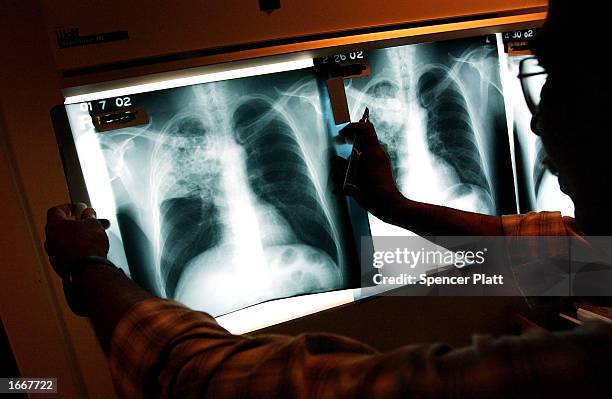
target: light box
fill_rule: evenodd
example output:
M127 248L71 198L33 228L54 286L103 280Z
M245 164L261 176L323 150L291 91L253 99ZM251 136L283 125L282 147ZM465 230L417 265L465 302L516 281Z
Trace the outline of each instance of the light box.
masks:
M193 308L210 313L233 332L247 332L380 293L381 289L359 290L369 269L359 258L362 237L375 237L410 233L385 224L363 211L354 201L332 193L329 159L333 155L348 156L351 146L334 144L332 139L341 127L334 124L325 81L315 70L312 58L297 54L279 63L267 58L246 67L241 63L160 76L140 83L136 80L72 90L55 117L56 132L72 200L90 202L100 216L111 220L109 257L139 284L158 296L173 298ZM344 80L351 120L357 120L368 106L370 118L390 156L396 181L402 193L411 199L496 215L518 212L518 186L507 91L507 59L502 51L501 36L492 34L458 39L398 45L396 41L371 44L336 56L327 49L317 61L366 60L371 70L369 76Z
M65 108L89 200L100 216L112 221L108 234L111 242L110 259L123 267L136 282L156 295L175 299L193 308L219 316L275 299L360 287L358 261L345 198L333 194L329 178L329 162L333 149L323 114L321 96L312 62L307 60L272 64L180 79L67 98Z

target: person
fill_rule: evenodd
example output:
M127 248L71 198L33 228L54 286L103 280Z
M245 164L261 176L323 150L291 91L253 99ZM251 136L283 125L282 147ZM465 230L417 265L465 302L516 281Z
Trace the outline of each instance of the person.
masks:
M560 212L542 212L523 215L490 216L412 201L403 197L396 187L391 172L390 161L377 141L372 124L355 124L344 134L349 136L360 135L365 143L364 156L360 158L362 173L358 173L357 190L351 193L363 207L383 221L409 229L420 235L471 235L494 236L519 234L524 235L612 235L612 186L608 183L612 172L612 165L609 161L609 149L612 144L612 136L603 130L607 125L605 117L609 112L610 102L607 97L610 87L609 71L602 70L601 63L589 62L588 53L595 59L603 44L600 39L605 21L593 19L592 10L598 8L591 2L578 4L561 0L550 2L546 26L530 45L541 66L547 73L546 83L542 89L538 106L533 110L532 129L541 139L547 154L545 162L559 178L561 190L570 196L575 206L575 219L561 216ZM336 179L342 180L347 161L337 156L334 161L337 172ZM566 35L565 32L580 30L580 35Z
M113 380L119 396L129 398L149 397L272 398L310 397L356 398L443 397L473 398L536 397L612 397L609 373L612 368L612 325L589 323L573 331L558 333L532 332L519 336L497 338L476 337L470 347L454 349L442 344L409 345L387 353L379 353L366 345L346 337L324 334L303 334L296 337L233 335L218 325L210 315L191 310L174 301L157 298L138 286L105 259L110 245L104 229L107 223L96 218L95 211L82 204L65 204L48 210L45 247L55 270L63 279L68 301L75 310L91 319L102 346L108 355ZM559 42L572 17L572 2L552 0L546 25L534 49L549 74L534 123L559 174L562 186L576 204L576 223L555 214L514 215L507 219L464 212L410 201L399 194L391 177L388 159L377 141L373 126L366 124L349 125L341 134L348 136L360 135L363 155L358 179L368 189L351 193L366 208L383 220L409 228L417 233L498 235L507 234L541 234L544 229L552 229L560 234L603 234L610 229L609 197L598 197L607 193L611 171L605 160L589 156L593 151L602 156L608 148L590 147L600 141L601 117L584 125L580 115L591 115L593 104L581 104L596 88L584 82L591 76L577 77Z

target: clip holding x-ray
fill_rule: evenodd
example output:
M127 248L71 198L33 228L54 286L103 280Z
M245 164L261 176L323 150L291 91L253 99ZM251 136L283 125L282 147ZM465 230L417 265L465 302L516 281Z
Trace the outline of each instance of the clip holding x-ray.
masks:
M334 64L326 71L328 76L326 83L335 124L338 125L344 123L350 122L350 116L349 109L344 86L344 80L351 78L366 77L370 75L370 67L366 60L361 61L353 61L340 64Z
M144 107L133 107L131 108L124 108L117 110L106 112L91 114L92 118L92 121L96 131L100 133L107 132L118 129L146 124L149 122L148 114Z
M327 87L329 95L332 112L334 117L334 121L336 125L348 122L350 122L350 117L346 95L343 81L344 81L343 77L335 77L327 80Z

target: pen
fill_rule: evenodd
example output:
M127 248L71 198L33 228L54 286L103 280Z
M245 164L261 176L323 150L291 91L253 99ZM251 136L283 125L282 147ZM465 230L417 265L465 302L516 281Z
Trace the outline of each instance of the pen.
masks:
M350 155L348 159L348 165L346 171L345 178L343 184L343 191L349 193L358 189L357 183L356 182L357 164L361 154L359 142L359 135L355 135L353 139L353 147ZM366 106L364 113L362 117L359 121L359 123L367 123L369 120L369 110Z
M362 117L359 122L362 123L368 122L369 118L369 109L367 106L364 111L364 113Z

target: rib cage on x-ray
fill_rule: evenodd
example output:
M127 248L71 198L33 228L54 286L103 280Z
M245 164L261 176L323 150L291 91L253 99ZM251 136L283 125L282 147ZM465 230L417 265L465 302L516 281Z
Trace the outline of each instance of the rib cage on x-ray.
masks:
M147 127L122 129L99 136L115 192L119 224L126 253L130 246L146 245L154 255L149 263L129 256L131 275L142 276L140 283L161 296L175 298L188 305L218 315L268 300L351 287L357 280L350 276L349 262L352 240L344 223L342 198L333 195L327 182L330 138L324 124L316 81L312 72L293 71L274 75L239 79L168 90L160 93L132 97L133 103L147 107L151 121ZM141 256L148 250L141 248L137 253Z
M493 182L511 185L511 172L507 149L504 108L495 45L484 45L483 38L436 43L426 43L371 51L367 55L372 70L371 77L354 79L346 85L352 115L358 115L367 105L370 109L370 118L376 128L380 140L386 147L391 160L396 181L403 194L415 200L452 206L461 209L492 214L500 213L505 206L500 203ZM508 162L507 174L501 177L493 166L497 162Z
M221 239L222 223L219 208L224 203L217 198L221 194L220 181L221 165L218 159L211 157L214 138L212 127L207 125L198 114L187 116L179 116L170 121L162 133L160 142L156 148L153 157L155 161L151 170L151 180L158 186L151 205L155 212L158 207L157 224L161 231L157 239L160 274L165 294L174 298L176 286L186 264L193 258L218 244Z
M336 265L342 263L342 254L338 246L338 237L332 225L332 215L322 206L321 189L311 175L303 149L291 125L275 109L267 99L257 98L243 103L235 110L233 117L234 124L233 129L238 144L242 145L246 153L246 168L249 172L249 183L257 196L273 206L288 222L291 229L304 243L323 249Z
M494 209L492 191L483 166L484 161L480 151L472 119L463 93L454 77L450 75L448 70L439 66L433 66L420 76L417 86L417 91L420 104L426 111L426 135L429 151L450 165L458 176L458 183L449 189L449 196L460 196L474 192L478 198L478 203L490 212Z

